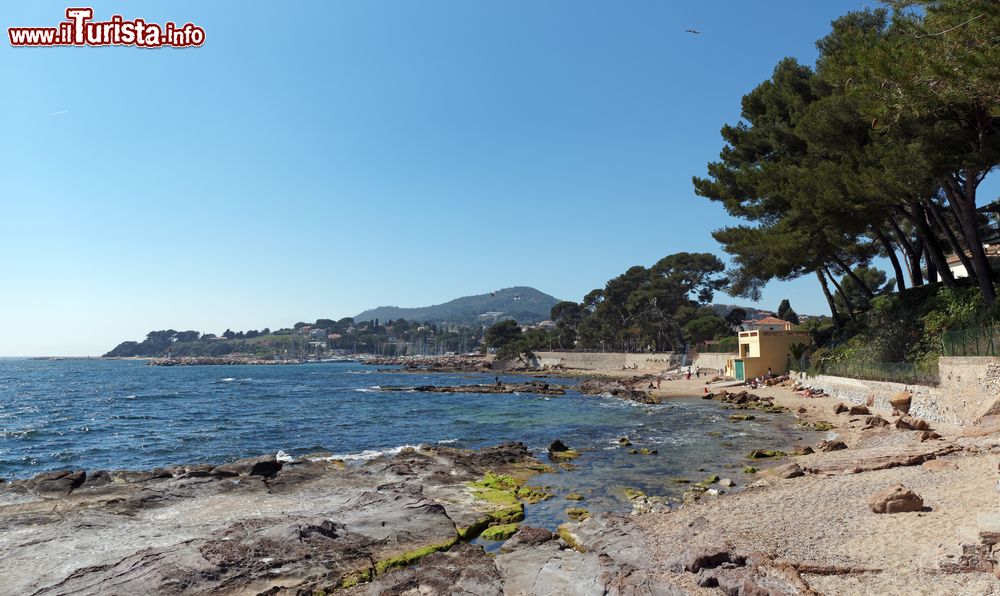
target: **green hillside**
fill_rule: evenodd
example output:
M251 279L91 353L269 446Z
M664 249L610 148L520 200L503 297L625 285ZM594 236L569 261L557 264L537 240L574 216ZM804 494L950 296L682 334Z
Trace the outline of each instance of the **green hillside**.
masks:
M521 323L531 323L549 319L552 306L558 302L556 298L530 287L512 287L485 294L458 298L442 304L423 307L407 308L392 306L383 306L364 311L353 318L358 321L378 319L382 321L402 319L413 321L444 322L471 325L481 322L491 322L494 318L493 313L502 313L498 318L513 318Z

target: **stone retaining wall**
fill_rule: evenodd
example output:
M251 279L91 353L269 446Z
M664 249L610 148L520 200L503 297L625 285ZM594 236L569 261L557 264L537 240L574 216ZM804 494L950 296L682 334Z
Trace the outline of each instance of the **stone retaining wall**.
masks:
M1000 357L941 357L939 361L940 385L931 386L873 381L823 375L808 378L808 384L815 388L820 388L837 398L860 404L867 404L885 412L892 411L888 399L896 393L909 390L913 395L909 414L929 420L959 425L975 425L983 416L1000 414Z
M640 371L649 372L660 372L677 366L680 362L680 355L674 352L654 353L620 353L578 352L547 352L539 351L534 353L538 368L553 367L581 370L619 370L623 368L631 369L635 368Z

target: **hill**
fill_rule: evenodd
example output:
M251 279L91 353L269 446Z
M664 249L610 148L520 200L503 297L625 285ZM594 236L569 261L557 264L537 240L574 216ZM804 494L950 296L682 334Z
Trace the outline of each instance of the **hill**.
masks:
M513 318L520 323L532 323L549 319L551 309L559 300L532 287L512 287L485 294L458 298L442 304L423 307L405 308L393 306L382 306L362 312L353 318L357 321L363 321L375 319L382 321L402 319L424 322L442 322L471 325L478 323L489 323L498 318Z
M763 310L751 306L731 304L712 304L708 306L713 309L720 317L724 317L732 310L736 308L741 308L747 313L746 318L749 320L759 319L768 316L774 316L774 311Z

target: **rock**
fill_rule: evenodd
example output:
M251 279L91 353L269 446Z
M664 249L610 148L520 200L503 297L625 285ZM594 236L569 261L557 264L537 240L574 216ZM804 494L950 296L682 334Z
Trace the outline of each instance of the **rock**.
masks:
M898 484L876 493L869 498L869 506L874 513L893 513L921 511L923 507L923 499L913 491L908 489L902 485Z
M534 459L526 446L523 442L512 441L470 452L459 450L437 448L438 452L446 453L460 463L478 468L493 469Z
M480 538L484 540L497 541L506 541L517 532L519 525L518 523L511 523L509 524L497 525L488 527L480 534Z
M555 535L547 529L527 526L523 526L508 540L501 547L504 552L509 552L521 547L529 547L538 546L554 539Z
M919 465L926 461L962 450L961 446L949 441L924 442L926 443L915 442L904 445L884 445L861 449L850 449L824 454L803 465L803 470L810 474L851 474L903 466Z
M552 442L548 448L549 454L569 451L569 449L561 440L557 439Z
M269 454L256 457L240 459L234 462L217 466L212 470L212 474L225 477L240 476L273 476L281 470L283 464L277 460L276 455L272 454Z
M909 412L912 400L912 394L908 391L904 391L895 394L889 398L890 405L895 409L905 414Z
M677 556L667 561L666 565L669 570L676 572L686 571L692 573L697 573L703 569L714 568L726 563L733 563L738 560L732 552L729 545L723 544L714 546L692 546Z
M618 441L618 445L625 447L631 446L632 444L628 437L621 437Z
M815 452L813 448L808 446L799 446L793 451L792 455L797 456L807 455L811 454Z
M921 465L922 468L929 471L934 471L957 470L958 466L952 462L938 459L933 459L925 462Z
M751 459L755 459L776 458L784 457L786 453L776 450L754 450L749 453L748 457Z
M788 479L804 476L804 473L801 467L796 463L788 463L768 470L768 473L779 478Z
M459 385L453 386L420 385L413 387L383 386L382 391L398 391L411 390L417 392L440 393L466 393L489 394L506 394L523 393L549 395L565 395L565 387L538 381L532 381L525 383L491 384Z
M579 493L574 492L566 495L565 498L566 500L575 501L580 501L584 500L584 496Z
M865 428L870 429L885 427L889 426L890 423L882 417L876 415L870 417L865 420Z
M193 478L202 477L210 477L214 468L211 464L196 464L192 465L183 466L181 474L178 475L181 477L189 477Z
M590 517L591 513L587 509L575 507L573 508L568 508L565 512L567 516L576 521L582 521Z
M495 557L496 567L503 579L503 594L614 594L679 596L684 593L653 579L649 569L652 558L643 534L630 516L598 513L580 524L567 523L560 526L557 533L571 549L560 548L559 542L550 541L533 548L521 548ZM456 589L439 593L457 593Z
M807 408L803 407L799 407L797 411L799 412L797 413L807 413Z
M82 487L85 489L98 488L113 483L113 478L109 472L103 470L99 470L88 475Z
M437 552L420 559L420 564L407 567L376 577L374 581L366 586L359 586L358 592L347 589L347 593L362 593L376 595L403 595L457 594L483 596L503 596L503 581L490 555L485 552L481 546L461 544L445 552ZM278 594L294 593L313 594L341 594L340 590L335 590L336 586L331 586L329 590L280 590Z
M847 406L843 403L839 403L834 406L834 413L840 415L838 414L844 413L849 411L849 407Z
M923 431L920 436L920 442L931 440L941 439L943 437L939 433L932 431Z
M82 485L86 480L86 472L83 470L72 471L66 470L37 474L31 481L36 491L41 494L60 495L66 495Z
M837 440L831 441L823 440L816 445L816 450L823 452L829 452L834 451L843 450L848 448L844 442Z
M861 405L856 405L851 407L848 411L848 415L869 415L870 412L867 406Z
M582 393L586 395L608 395L622 399L649 404L658 403L658 400L645 391L633 388L622 381L615 380L589 379L578 384L577 389Z
M977 517L978 535L981 542L987 545L993 546L1000 542L1000 513L991 511L979 513Z
M921 419L915 418L905 415L898 419L895 424L896 428L902 430L911 430L924 431L929 430L929 426L927 422Z
M778 562L761 553L752 553L746 560L735 565L723 564L714 568L701 570L698 579L698 586L704 588L719 588L723 594L747 596L774 596L781 595L820 596L801 576L798 570L788 562Z
M726 487L735 487L736 483L731 479L728 478L724 478L719 481L719 485Z

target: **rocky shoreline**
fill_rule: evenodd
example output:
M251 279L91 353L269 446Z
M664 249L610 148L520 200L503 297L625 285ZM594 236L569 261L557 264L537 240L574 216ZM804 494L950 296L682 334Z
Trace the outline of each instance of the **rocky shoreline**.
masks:
M237 365L282 365L303 364L302 360L293 359L279 360L272 358L263 358L244 356L201 356L197 357L147 358L147 366L214 366Z
M362 355L357 359L363 364L371 366L395 366L399 369L380 369L379 372L439 372L462 373L475 373L490 372L494 369L485 355L465 356L414 356L392 357L369 355Z
M480 594L615 591L616 586L661 594L645 577L648 555L636 556L643 542L629 516L602 514L560 527L558 531L518 526L526 504L548 496L528 483L533 475L550 469L518 442L475 451L423 446L353 467L328 458L279 459L272 454L221 465L174 466L143 472L52 472L0 485L0 583L11 592L29 594L86 594L131 593L183 594L220 593L234 594L401 593L418 586L425 593L471 593ZM507 540L496 556L470 542L481 535Z
M567 467L581 454L556 441L542 462L518 442L473 451L426 445L352 466L322 453L298 458L270 455L227 463L172 466L145 471L60 471L0 484L0 585L12 593L45 594L165 593L284 594L915 594L1000 593L1000 496L997 492L1000 438L995 432L930 424L907 415L905 395L894 401L894 413L772 385L755 391L720 391L702 396L733 412L737 424L764 413L790 412L802 427L826 433L818 443L786 453L763 446L746 455L751 482L741 491L718 497L732 482L714 476L686 486L682 506L671 508L666 498L625 490L633 509L630 514L587 511L583 495L532 484L534 476ZM526 509L554 496L572 503L564 514L572 520L553 529L523 525ZM611 385L594 384L592 389L613 394Z
M381 391L410 391L424 393L458 393L481 394L507 394L526 393L551 396L565 395L567 387L560 385L552 385L546 382L536 381L522 383L475 384L449 386L421 385L408 387L398 386L381 386Z

